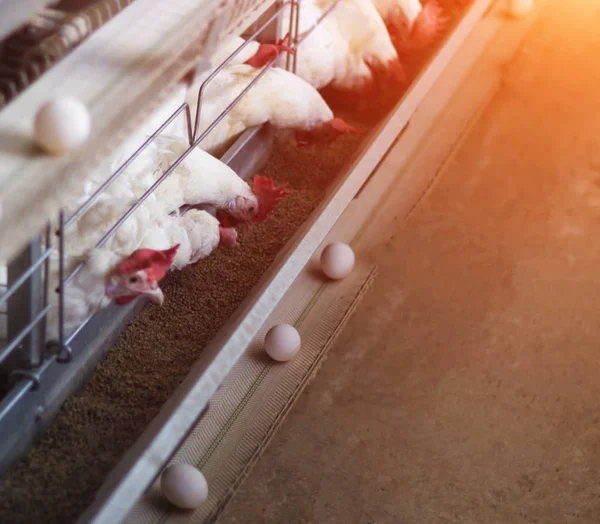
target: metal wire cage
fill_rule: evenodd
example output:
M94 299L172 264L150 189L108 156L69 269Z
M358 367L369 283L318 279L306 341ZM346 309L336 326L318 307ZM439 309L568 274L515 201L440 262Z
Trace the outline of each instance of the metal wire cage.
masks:
M267 35L271 40L284 30L290 35L290 47L296 52L286 57L284 68L296 72L298 46L337 5L336 0L311 29L299 35L300 0L279 1L252 30L246 40L205 79L199 88L195 115L187 103L183 103L158 127L152 135L95 190L93 194L71 214L62 208L55 221L48 223L42 232L31 240L26 248L8 264L5 277L6 285L0 289L0 332L4 327L5 341L0 343L0 430L5 437L0 447L0 474L26 447L22 434L25 428L32 428L43 420L46 425L60 404L47 412L46 401L25 402L27 395L49 382L60 383L69 372L68 365L103 328L102 322L115 332L125 328L125 323L110 323L105 312L95 313L70 332L65 328L65 291L84 266L83 262L71 268L66 265L67 234L105 192L150 145L176 120L183 119L189 146L127 210L108 230L96 244L95 248L101 248L114 236L122 225L157 189L278 61L277 57L266 65L245 88L206 129L200 132L200 123L207 87L232 60L251 42ZM49 313L53 308L57 310L55 331L58 335L48 340ZM281 22L284 10L289 10L289 26L283 29ZM50 287L52 269L58 272L57 285ZM134 308L138 312L145 303L140 298ZM95 361L101 359L103 355L95 355ZM119 332L112 334L114 340Z

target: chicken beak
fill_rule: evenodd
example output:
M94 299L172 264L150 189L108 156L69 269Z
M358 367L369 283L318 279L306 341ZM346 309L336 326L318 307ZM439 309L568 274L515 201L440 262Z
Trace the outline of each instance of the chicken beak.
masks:
M257 212L257 205L249 198L238 196L235 201L236 203L236 210L239 217L244 221L249 222L253 220Z
M157 288L147 291L145 294L152 302L160 306L162 306L164 302L165 298L163 293L160 287L155 287Z

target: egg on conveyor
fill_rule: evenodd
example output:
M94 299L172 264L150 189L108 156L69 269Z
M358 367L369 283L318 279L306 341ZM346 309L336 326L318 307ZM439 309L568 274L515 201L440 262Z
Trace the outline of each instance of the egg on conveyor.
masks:
M84 104L73 97L63 96L45 103L37 112L34 123L34 134L38 145L48 153L59 155L76 148L85 142L89 136L91 128L91 119L88 111Z
M525 16L531 12L534 8L535 4L534 0L508 0L508 10L511 16L516 18L520 18Z
M301 346L301 338L297 330L292 326L288 324L282 324L272 327L267 333L264 340L264 347L267 354L274 360L281 362L290 361L297 353Z
M163 471L160 481L161 490L166 499L174 505L183 509L195 509L206 501L208 497L208 484L203 474L196 468L189 464L172 464Z
M334 242L325 247L321 254L320 261L321 269L326 276L334 280L338 280L343 278L350 274L354 267L355 261L355 256L351 247L344 243L340 242Z

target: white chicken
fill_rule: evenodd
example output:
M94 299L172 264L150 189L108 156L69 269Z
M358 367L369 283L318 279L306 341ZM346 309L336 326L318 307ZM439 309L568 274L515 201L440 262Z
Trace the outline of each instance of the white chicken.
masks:
M256 188L252 188L225 164L200 148L193 148L149 199L158 199L170 214L184 205L206 205L220 209L238 221L250 222L262 220L288 191L274 186L268 181L258 179ZM214 150L248 127L258 125L270 119L276 124L310 128L323 120L330 121L328 126L340 133L345 131L344 123L336 120L327 105L315 90L290 73L276 70L268 72L261 80L218 125L199 146L204 148L209 140ZM180 115L168 128L155 138L104 192L95 208L100 210L102 205L112 206L114 199L138 200L190 146L186 122ZM203 108L200 129L202 130L219 115L235 97L258 73L258 69L238 62L264 58L285 48L285 44L271 45L250 42L233 61L239 64L226 67L209 86ZM186 93L193 105L195 97L182 83L173 93L147 120L144 125L115 152L110 162L91 176L82 197L74 202L71 212L81 205L104 183L108 176L126 161L170 115L185 103ZM196 77L195 83L198 87L211 72L214 64L226 58L244 42L240 37L229 38L202 74ZM80 226L98 240L99 222L118 218L106 213L98 213L80 222ZM295 102L281 84L287 80L309 89L306 96L300 91L300 107L291 107ZM281 88L282 94L274 93L275 103L261 111L261 107L277 87ZM135 232L127 231L123 224L124 238L136 238ZM282 114L289 108L291 115Z
M422 49L433 43L438 37L446 21L442 13L442 9L437 0L428 1L423 6L419 0L371 0L386 24L393 43L401 57L413 51Z
M135 210L116 230L112 236L103 244L102 249L111 251L120 258L124 258L134 251L142 248L160 251L167 249L174 245L180 246L173 260L174 267L181 269L187 265L207 256L216 248L221 237L220 227L216 218L205 211L191 210L184 214L168 212L163 202L151 196ZM67 259L66 270L70 271L81 258L85 259L87 255L113 226L121 216L128 211L136 199L111 198L103 195L77 222L65 235L65 247Z
M76 259L67 259L72 270L80 261L85 263L66 288L64 303L65 334L68 335L92 314L107 306L114 298L117 303L126 303L139 295L146 295L155 302L162 303L164 298L158 284L170 266L178 246L161 251L145 249L136 251L123 258L109 249L93 249L84 257ZM58 339L58 296L56 292L58 281L58 261L56 256L51 262L49 281L49 309L46 319L46 340ZM0 340L8 340L6 317L0 327Z
M136 216L149 209L150 202L155 201L168 213L175 212L184 205L197 206L209 206L219 209L239 222L261 222L288 192L284 187L276 187L270 180L257 176L252 188L228 166L200 148L194 148L189 153L148 199L146 205L136 211ZM113 224L120 215L114 213L114 202L121 198L131 203L140 198L189 147L187 137L175 134L167 134L158 136L131 166L122 173L121 177L106 190L95 205L96 213L88 213L78 222L82 234L87 234L96 242L103 236L98 232L106 229L109 224ZM123 237L123 243L129 238L138 238L138 223L127 220L116 234ZM118 155L114 158L114 165L118 166L125 159ZM149 214L144 220L151 220L153 215ZM102 182L97 180L96 185Z
M273 68L266 73L211 132L200 144L201 148L212 153L220 153L245 129L263 124L268 122L276 128L304 131L315 131L321 128L329 128L339 132L357 132L354 128L347 126L339 119L335 119L332 111L317 90L298 76L281 68ZM246 64L226 67L206 88L202 105L199 134L205 131L209 126L227 107L259 74L261 70Z
M126 304L139 295L145 295L158 304L162 304L164 297L158 284L170 267L178 245L164 251L158 251L146 249L135 251L125 258L119 256L109 249L94 249L87 255L82 268L65 288L64 299L64 333L66 337L90 316L105 307L114 299L117 304ZM50 280L50 306L46 321L46 340L57 340L59 335L58 312L58 296L52 287L57 283L57 269L55 263Z
M404 85L406 77L382 18L370 0L341 0L317 26L316 24L333 2L329 0L302 0L298 24L301 43L298 47L297 68L296 73L317 89L330 86L341 91L365 92L371 90L375 87ZM285 11L283 24L289 24L290 8Z
M219 47L215 53L188 72L170 95L150 115L132 136L119 147L120 153L120 158L126 158L130 156L183 104L188 100L191 109L192 125L197 103L198 91L202 83L209 77L212 72L242 45L246 44L240 52L228 62L228 66L246 63L255 67L259 67L282 51L293 52L286 44L287 36L278 44L260 44L253 41L247 42L239 36L229 36ZM183 112L165 129L166 133L181 135L187 133L187 128L185 116ZM190 87L194 95L189 95Z
M113 300L122 306L142 294L158 304L163 304L164 296L158 284L171 267L182 268L210 255L220 244L231 245L235 243L236 233L234 229L221 227L217 219L205 211L192 209L183 215L168 215L156 201L150 200L140 206L124 223L102 248L92 248L112 224L114 218L128 209L131 203L113 199L110 204L107 200L96 203L81 219L82 223L65 235L65 275L69 275L82 261L82 267L65 287L64 309L65 335L69 334L90 316L106 306ZM49 283L51 308L48 312L46 338L50 340L58 338L58 296L54 291L58 284L58 253L51 257ZM6 339L6 325L1 325L0 338ZM90 233L90 226L93 222L99 228Z
M201 148L214 154L221 153L245 129L269 122L277 128L299 130L302 134L304 143L311 136L316 139L320 134L305 133L322 128L332 130L331 137L348 132L358 131L337 118L317 90L301 78L281 68L273 68L266 72L214 129L200 143ZM197 137L207 130L212 123L261 73L259 69L278 57L283 52L293 53L285 37L277 44L259 44L250 41L233 60L219 72L204 88ZM186 95L186 100L194 115L196 111L199 90L218 64L244 43L243 38L235 37L229 39L219 50L203 73L196 75Z
M235 243L236 233L234 229L221 227L217 219L205 211L193 209L182 215L169 215L158 201L150 199L142 204L101 248L93 247L112 225L115 219L130 207L131 202L114 199L110 201L105 199L92 206L72 231L68 230L65 236L65 275L69 274L83 260L83 266L65 288L65 330L67 335L94 313L107 306L114 299L118 305L126 304L139 295L144 295L161 306L164 296L158 284L170 268L181 268L195 263L211 254L221 244L231 245ZM52 309L48 312L47 339L58 337L58 318L57 297L53 292L51 296ZM51 291L58 283L58 260L56 255L51 263L50 284ZM89 229L93 223L96 227Z

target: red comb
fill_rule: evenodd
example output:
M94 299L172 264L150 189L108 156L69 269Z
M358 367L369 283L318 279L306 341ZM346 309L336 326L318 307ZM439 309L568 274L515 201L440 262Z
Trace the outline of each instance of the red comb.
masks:
M279 56L283 51L293 55L295 51L289 47L289 34L288 34L276 44L261 44L259 48L255 54L244 63L256 68L263 67Z
M119 264L115 271L122 274L130 274L139 271L145 271L149 281L159 282L165 275L172 264L177 251L180 245L178 244L166 250L140 249L133 252L132 254Z
M276 206L278 202L282 200L290 192L285 185L279 186L275 186L272 179L262 176L256 176L253 181L253 192L257 198L258 202L258 212L254 220L255 224L263 221Z
M277 44L277 45L280 49L280 51L285 51L292 55L295 53L293 49L289 47L289 39L290 41L289 33L287 33L282 39L281 38Z

